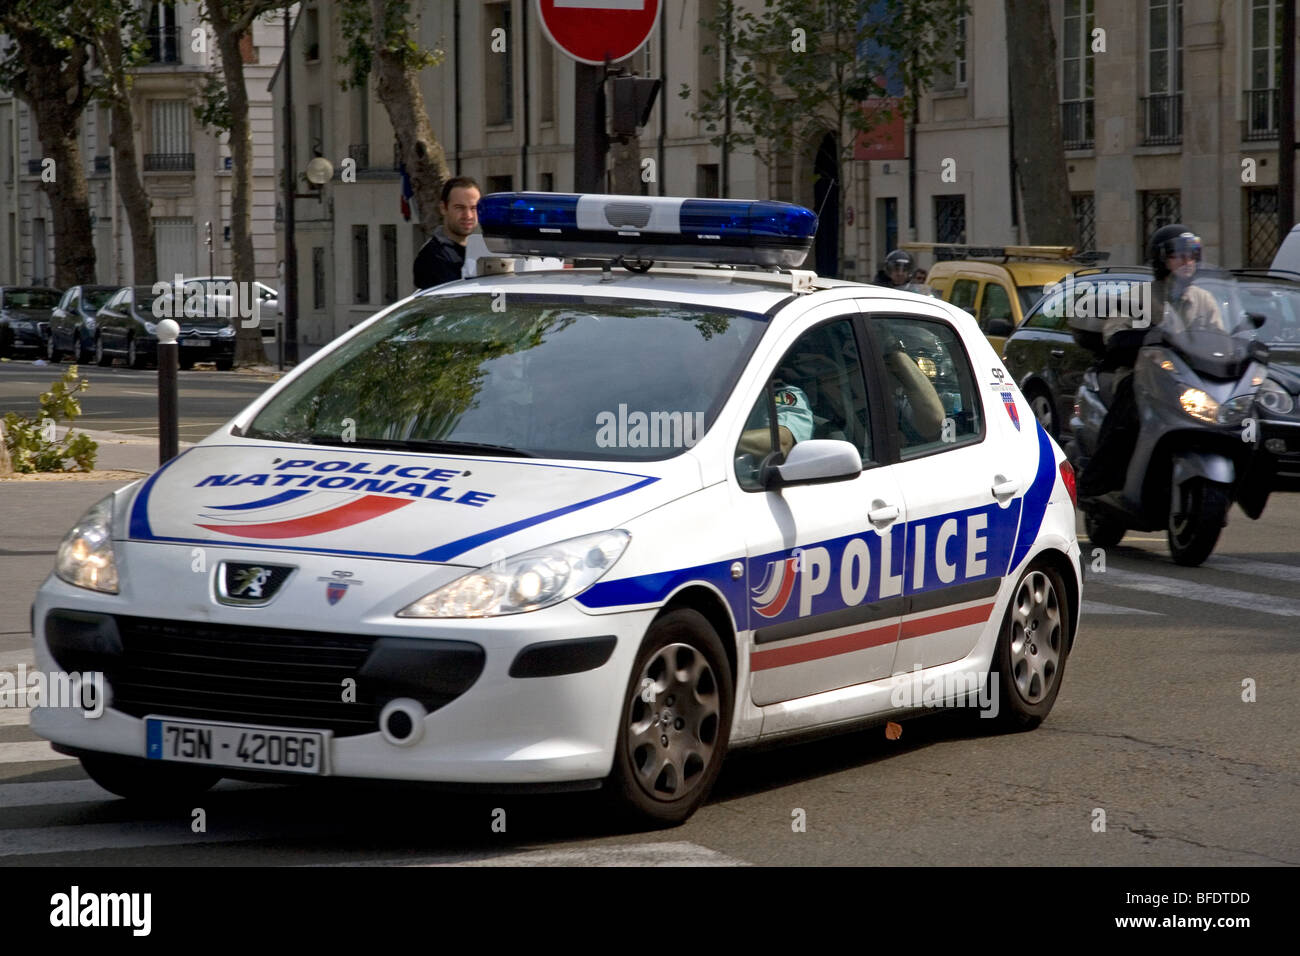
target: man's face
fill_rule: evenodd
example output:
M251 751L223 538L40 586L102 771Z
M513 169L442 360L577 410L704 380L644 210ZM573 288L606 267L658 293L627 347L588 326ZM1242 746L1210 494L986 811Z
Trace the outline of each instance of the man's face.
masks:
M909 279L909 266L903 262L888 263L887 270L887 274L891 282L895 285L901 285L906 283Z
M447 202L440 202L440 209L443 219L443 226L449 237L460 244L464 244L477 225L477 207L481 192L473 187L455 187L449 194Z
M1191 252L1175 252L1166 258L1166 267L1174 274L1185 280L1189 280L1193 278L1197 270L1198 256Z

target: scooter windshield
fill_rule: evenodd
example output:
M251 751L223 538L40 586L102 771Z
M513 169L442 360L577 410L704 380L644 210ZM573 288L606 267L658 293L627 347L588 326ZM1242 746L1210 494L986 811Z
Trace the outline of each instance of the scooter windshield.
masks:
M1255 336L1255 328L1244 311L1236 283L1232 275L1203 267L1190 277L1174 273L1162 282L1156 282L1153 297L1160 312L1159 324L1164 342L1179 352L1199 373L1220 378L1237 378L1250 358L1250 344Z

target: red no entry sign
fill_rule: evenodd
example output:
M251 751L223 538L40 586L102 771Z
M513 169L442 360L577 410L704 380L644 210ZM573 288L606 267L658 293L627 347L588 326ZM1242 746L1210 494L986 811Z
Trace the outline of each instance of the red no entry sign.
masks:
M624 59L641 47L649 37L659 16L662 0L535 0L543 31L555 46L578 62L600 66L607 58L612 62Z

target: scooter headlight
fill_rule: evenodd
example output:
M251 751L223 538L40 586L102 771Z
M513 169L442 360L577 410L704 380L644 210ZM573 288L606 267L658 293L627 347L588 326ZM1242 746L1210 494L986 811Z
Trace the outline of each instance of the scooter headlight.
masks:
M1204 391L1197 388L1187 388L1180 394L1180 403L1185 413L1199 420L1212 424L1216 423L1216 418L1219 407L1219 403Z
M1258 389L1255 396L1259 404L1270 413L1281 415L1291 414L1295 407L1294 398L1283 388L1271 380L1266 380Z

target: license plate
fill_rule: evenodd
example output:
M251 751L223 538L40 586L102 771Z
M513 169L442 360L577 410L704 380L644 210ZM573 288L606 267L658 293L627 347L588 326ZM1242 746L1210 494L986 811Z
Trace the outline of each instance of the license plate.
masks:
M184 762L249 769L259 769L308 774L324 774L330 731L295 731L267 727L206 723L150 717L146 719L148 759Z
M182 339L182 345L190 347L210 347L211 343L210 340L202 339Z

